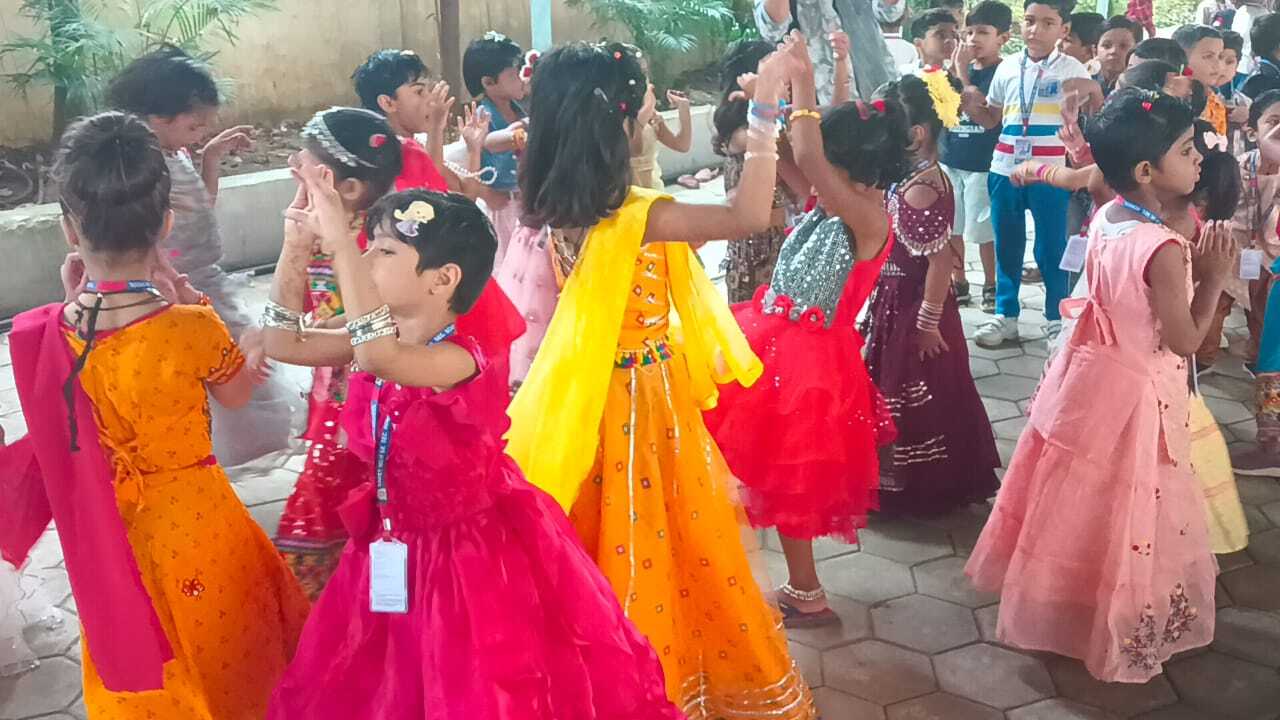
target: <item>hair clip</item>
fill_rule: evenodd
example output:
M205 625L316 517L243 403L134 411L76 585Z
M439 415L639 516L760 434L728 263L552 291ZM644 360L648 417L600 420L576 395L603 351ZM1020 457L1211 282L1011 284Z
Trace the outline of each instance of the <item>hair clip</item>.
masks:
M624 55L621 51L615 51L613 54L614 59L619 61L623 59Z
M328 110L319 112L302 128L301 134L302 138L315 140L323 150L339 162L349 167L362 167L375 168L374 164L364 160L345 148L335 137L330 130L325 119L328 114L338 109L332 108Z
M1141 103L1143 110L1149 112L1153 109L1153 104L1151 101L1147 100Z
M1182 71L1182 76L1187 77L1192 77L1193 75L1191 68L1185 67Z
M417 54L414 50L400 50L400 55L407 57L415 57Z
M1228 144L1227 136L1219 134L1214 131L1204 132L1202 138L1203 142L1208 149L1223 152L1227 152Z
M526 81L531 80L537 64L540 59L540 53L536 50L530 50L525 55L524 63L520 71L520 77Z
M430 203L420 200L411 203L407 208L394 210L393 217L398 221L395 225L396 229L405 237L414 238L418 236L420 226L431 222L435 217L435 209Z
M593 91L594 95L602 100L607 104L611 103L610 102L609 97L602 88L596 87Z
M624 100L623 102L619 102L619 108L621 112L626 113L628 109L628 105Z
M509 38L504 34L493 30L489 30L483 36L484 40L496 42L510 42Z
M869 119L870 114L866 104L861 99L857 99L855 102L855 106L861 120L865 121Z
M369 141L369 145L371 148L378 149L382 147L387 141L387 136L384 134L378 133L370 136Z
M872 107L881 113L886 113L886 102L882 99L876 99L871 102Z

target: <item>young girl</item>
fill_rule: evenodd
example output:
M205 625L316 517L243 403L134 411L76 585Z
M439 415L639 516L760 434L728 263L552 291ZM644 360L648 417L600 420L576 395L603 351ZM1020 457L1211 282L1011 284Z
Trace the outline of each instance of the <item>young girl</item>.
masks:
M627 125L640 108L645 90L643 71L628 46L576 44L558 48L540 59L533 81L530 134L522 171L522 194L530 221L563 231L571 269L549 330L528 377L512 401L509 451L534 484L550 491L566 508L588 551L600 565L628 615L653 644L663 662L668 696L692 718L813 718L812 698L789 656L776 613L765 602L743 548L728 470L702 422L701 410L715 404L716 380L754 381L762 368L687 243L752 234L768 227L776 166L776 126L765 122L750 135L742 184L730 205L685 205L646 189L630 187ZM779 55L763 63L755 98L769 121L777 118L786 60ZM679 343L672 327L675 312L680 317Z
M1094 677L1111 682L1143 682L1161 672L1162 663L1176 653L1208 644L1213 637L1216 564L1209 550L1202 496L1190 471L1187 358L1201 343L1235 254L1228 233L1206 232L1193 258L1189 243L1161 221L1166 207L1192 191L1199 174L1200 156L1194 146L1191 111L1180 101L1141 89L1116 92L1089 127L1088 138L1108 185L1123 195L1096 217L1086 260L1088 297L1067 345L1048 367L989 520L965 569L978 588L1002 593L997 634L1002 643L1079 658Z
M892 439L892 424L882 398L871 382L861 356L862 339L855 330L856 318L874 287L893 240L884 206L884 189L904 178L910 168L906 112L893 99L870 106L859 100L833 109L821 121L802 111L791 115L791 141L799 167L817 189L820 203L788 235L769 285L760 288L753 302L735 306L734 312L754 351L764 360L766 381L745 389L735 385L725 386L718 408L707 413L708 424L735 475L745 484L745 507L753 526L777 528L791 577L779 590L779 601L787 627L801 627L840 621L828 607L815 567L812 539L829 534L852 544L875 504L879 475L877 446ZM792 86L797 108L817 105L810 72L800 72Z
M168 46L135 60L114 80L108 92L109 103L117 109L138 115L147 122L164 149L171 182L170 205L174 212L173 231L162 241L176 270L188 276L192 285L211 298L213 306L236 338L253 324L234 296L234 285L219 266L224 254L215 214L221 160L228 153L249 147L249 126L232 127L204 142L216 120L221 96L208 69L179 49ZM288 446L292 428L292 398L297 396L280 377L257 387L248 406L235 412L216 404L212 408L215 453L225 466L237 466ZM203 143L198 172L188 148Z
M722 64L721 77L722 99L713 116L714 133L713 148L725 158L723 166L725 192L731 199L741 181L747 140L749 102L739 84L739 78L753 74L763 58L773 51L774 44L763 41L742 40L731 47ZM729 303L749 302L757 289L770 281L777 258L786 236L789 217L799 204L788 183L778 182L775 191L770 229L727 244L723 266ZM787 158L779 157L780 179L799 176ZM807 195L809 190L805 186L798 194Z
M489 279L497 240L485 215L465 197L418 190L389 195L371 208L366 223L370 251L364 255L348 231L348 212L331 169L306 157L300 170L303 183L285 225L285 241L264 322L269 351L281 361L317 365L358 363L341 423L363 468L361 489L343 509L352 536L333 579L308 623L296 657L274 695L269 718L377 718L393 720L464 718L679 718L677 710L665 699L660 666L652 648L627 620L553 499L528 485L502 449L507 374L494 372L487 355L506 346L523 327L509 304L473 308ZM306 299L306 266L315 239L332 256L348 312L347 330L296 331ZM398 608L374 604L382 596L383 551L400 548ZM460 326L461 314L487 313L471 325L480 336Z
M873 297L864 329L868 344L867 365L873 381L883 393L899 433L881 468L880 507L888 513L938 514L991 497L998 486L994 470L1001 465L988 417L971 375L967 347L957 305L949 280L955 256L949 242L953 199L951 187L937 160L937 139L943 127L923 82L909 75L880 88L878 96L899 102L907 111L916 166L908 179L890 189L886 205L894 225L895 241Z
M18 565L51 520L55 520L83 631L84 701L89 718L262 718L270 692L291 657L308 609L307 600L268 540L236 496L212 452L207 412L210 399L234 408L248 403L253 387L244 356L217 315L187 283L166 277L173 298L163 299L151 279L159 244L171 224L169 176L162 145L136 117L113 112L93 116L72 126L65 135L54 174L61 187L64 232L83 263L83 279L64 269L69 301L20 314L10 337L16 381L31 434L1 454L0 551Z
M635 120L631 124L629 130L633 179L635 185L661 191L665 189L662 170L658 162L659 143L678 153L687 153L692 145L692 123L690 102L686 94L668 90L667 101L679 111L680 133L673 133L657 109L657 100L652 83L646 78L647 89L644 100ZM649 71L647 61L642 58L642 66L647 77ZM640 50L633 50L638 56Z
M306 462L280 520L275 542L312 599L318 597L334 568L348 535L337 513L349 492L363 480L359 463L344 446L338 421L347 395L348 365L339 364L314 369L305 439L311 443ZM353 238L360 235L365 211L391 188L402 168L399 142L386 119L371 111L346 108L335 108L315 114L302 131L303 148L290 163L319 163L328 166L339 179L341 195L348 214L348 225ZM309 265L308 325L324 328L340 320L344 310L331 258L318 248Z

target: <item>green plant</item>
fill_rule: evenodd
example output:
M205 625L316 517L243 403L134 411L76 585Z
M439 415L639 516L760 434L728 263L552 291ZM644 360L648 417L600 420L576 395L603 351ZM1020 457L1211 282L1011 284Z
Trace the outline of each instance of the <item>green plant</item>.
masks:
M613 24L624 26L632 34L632 42L649 57L649 68L655 84L665 86L672 77L669 61L676 55L683 54L705 47L718 48L736 34L742 34L741 23L735 15L735 2L731 0L567 0L570 7L585 7L593 14L597 28Z
M124 57L124 44L121 35L100 21L101 6L91 0L23 0L19 14L30 19L40 31L38 35L19 36L0 44L0 59L26 64L19 70L0 74L1 78L24 96L34 84L51 86L53 90L52 137L55 142L61 135L68 121L96 106L106 80Z
M220 36L227 44L234 45L239 39L236 29L240 21L248 17L278 9L275 0L133 0L135 17L134 30L140 38L139 54L143 54L160 46L168 44L179 47L194 55L207 60L216 55L203 45L210 35Z

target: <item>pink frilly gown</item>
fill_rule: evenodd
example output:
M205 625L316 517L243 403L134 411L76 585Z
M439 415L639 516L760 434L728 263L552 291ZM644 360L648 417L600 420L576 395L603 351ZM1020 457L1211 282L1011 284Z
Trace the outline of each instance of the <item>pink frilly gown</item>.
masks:
M1088 300L1077 304L1078 320L1066 345L1051 362L1033 400L1029 415L991 514L965 569L978 588L1001 593L997 639L1014 646L1079 658L1094 677L1109 682L1144 682L1157 674L1172 655L1210 643L1214 632L1216 562L1210 551L1202 493L1190 466L1188 363L1162 345L1145 276L1151 257L1165 244L1176 243L1190 262L1188 243L1168 229L1147 222L1127 230L1095 221L1087 255Z
M523 382L539 349L555 310L561 284L553 267L552 242L548 229L518 225L513 233L501 266L495 266L494 277L525 320L526 331L512 343L510 354L510 384L513 390Z
M557 502L528 483L504 451L507 393L506 363L488 364L480 343L460 330L452 341L474 354L479 372L472 380L445 392L388 385L381 389L380 413L390 414L395 427L386 474L394 536L409 546L409 613L376 615L369 610L369 544L380 531L372 478L356 491L342 512L352 534L333 576L309 618L293 661L272 697L270 720L457 720L463 718L514 720L554 719L672 720L683 717L666 698L662 670L653 648L624 615L610 587L583 548ZM372 375L353 374L343 420L352 451L371 466L374 450L370 413L376 383Z

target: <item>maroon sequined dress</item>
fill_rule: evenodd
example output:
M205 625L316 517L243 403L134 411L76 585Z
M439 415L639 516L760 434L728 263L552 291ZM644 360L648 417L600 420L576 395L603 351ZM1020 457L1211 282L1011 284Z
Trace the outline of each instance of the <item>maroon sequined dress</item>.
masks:
M938 357L920 360L916 339L916 320L923 298L930 256L949 243L954 205L953 189L939 171L937 183L929 178L936 166L930 166L891 190L886 199L897 240L884 267L863 328L868 344L866 360L872 379L884 394L898 430L898 438L882 460L880 504L883 511L895 514L940 514L965 504L986 500L994 495L999 485L994 470L1001 465L989 420L972 377L964 332L955 296L949 291L939 329L949 349ZM904 199L908 188L923 182L938 192L938 198L929 208L911 208Z

